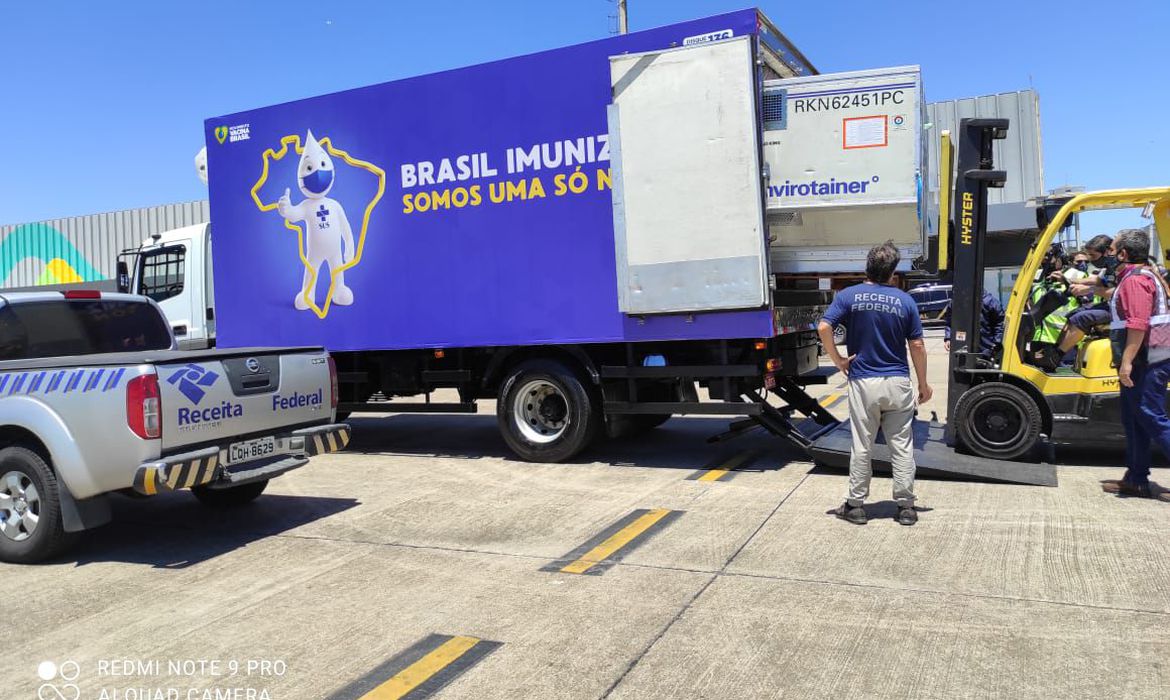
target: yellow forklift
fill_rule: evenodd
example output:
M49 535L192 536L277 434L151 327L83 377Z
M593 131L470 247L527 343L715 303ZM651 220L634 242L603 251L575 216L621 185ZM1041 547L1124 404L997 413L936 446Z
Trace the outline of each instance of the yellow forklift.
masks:
M945 131L942 138L940 225L938 269L952 277L951 343L946 426L924 420L915 422L915 450L921 471L969 475L1010 482L1055 485L1052 446L1121 445L1124 434L1119 411L1119 382L1106 331L1082 341L1073 366L1047 370L1029 362L1028 349L1037 321L1032 304L1032 285L1053 242L1076 214L1095 210L1132 208L1153 219L1156 232L1170 231L1170 187L1102 191L1078 194L1056 205L1041 203L1036 212L1040 231L1021 268L1007 305L1002 347L991 358L979 353L980 316L983 281L988 188L1003 186L1008 174L993 167L992 144L1007 135L1007 119L962 119L956 149ZM808 450L818 462L837 467L847 467L850 435L847 421L836 426L811 419L799 427L809 438ZM889 458L880 444L874 454L879 467ZM957 150L957 177L951 182L953 151Z

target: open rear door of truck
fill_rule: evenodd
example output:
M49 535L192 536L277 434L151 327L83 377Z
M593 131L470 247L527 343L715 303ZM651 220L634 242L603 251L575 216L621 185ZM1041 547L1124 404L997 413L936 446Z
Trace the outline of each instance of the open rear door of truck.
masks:
M717 42L655 52L611 57L612 102L609 113L618 288L621 311L630 315L765 307L769 298L763 205L757 75L751 36Z

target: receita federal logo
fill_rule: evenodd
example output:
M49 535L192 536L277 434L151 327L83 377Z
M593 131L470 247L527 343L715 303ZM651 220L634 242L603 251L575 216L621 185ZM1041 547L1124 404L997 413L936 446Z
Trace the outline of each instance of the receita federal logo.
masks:
M180 392L192 403L198 405L206 394L206 389L214 384L218 378L218 374L196 364L189 364L175 372L168 377L167 382L177 387Z
M242 417L244 410L243 405L229 400L221 401L219 405L199 407L209 388L218 380L220 374L195 364L189 364L172 373L166 381L177 388L195 407L179 407L176 412L178 424L181 430L189 430L204 427L214 427L226 419Z

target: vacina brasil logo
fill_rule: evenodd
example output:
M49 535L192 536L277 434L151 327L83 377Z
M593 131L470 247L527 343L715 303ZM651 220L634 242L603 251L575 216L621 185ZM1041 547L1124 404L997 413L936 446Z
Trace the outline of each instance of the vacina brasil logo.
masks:
M176 386L183 395L192 403L198 405L206 394L205 388L212 386L218 378L219 374L194 364L188 364L171 375L167 380L171 385Z
M223 144L227 138L228 134L228 126L219 126L215 128L214 133L218 143Z
M198 406L206 394L206 390L216 382L220 375L198 365L189 364L169 376L167 382L174 386L193 404ZM209 427L225 419L241 417L244 413L242 404L224 400L219 405L199 408L180 407L177 411L177 422L181 428L204 424Z

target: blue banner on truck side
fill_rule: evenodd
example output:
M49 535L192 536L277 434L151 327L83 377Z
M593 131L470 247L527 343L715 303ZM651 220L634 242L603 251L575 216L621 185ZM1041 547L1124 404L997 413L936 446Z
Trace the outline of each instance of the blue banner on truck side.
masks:
M218 344L225 346L322 344L332 350L353 350L769 336L773 328L769 309L629 319L618 311L606 112L610 99L609 55L677 47L696 38L757 33L757 12L748 10L497 62L377 85L211 119L204 124L208 148Z

